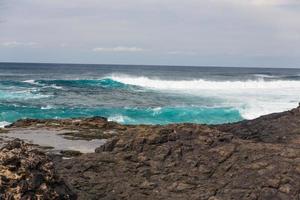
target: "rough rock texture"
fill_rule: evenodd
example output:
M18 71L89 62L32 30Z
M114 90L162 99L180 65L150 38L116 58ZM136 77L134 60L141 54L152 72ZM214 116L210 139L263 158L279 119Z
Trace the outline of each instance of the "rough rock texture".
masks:
M298 107L289 111L267 115L258 118L253 120L246 120L241 122L214 126L221 131L233 133L235 135L243 139L250 139L258 141L266 142L289 143L295 143L300 144L300 107Z
M173 125L161 127L152 127L147 132L139 131L126 133L112 139L102 147L98 148L96 154L91 154L64 161L58 166L59 173L70 183L81 199L201 199L213 200L220 199L254 199L299 199L300 185L300 149L286 144L258 142L239 138L230 133L224 133L206 126L187 124Z
M116 135L118 131L123 131L132 126L123 126L117 123L113 122L108 122L106 118L100 117L94 117L92 118L65 119L57 120L59 119L44 119L46 120L38 119L30 119L20 120L10 125L5 127L9 129L16 128L24 128L43 129L43 128L47 129L51 129L66 130L70 132L63 135L68 135L85 139L103 139L110 138ZM7 131L6 129L2 131Z
M300 109L296 108L291 111L264 116L254 120L215 126L210 126L190 124L177 124L165 126L125 126L110 122L103 118L59 120L34 120L20 121L11 128L26 127L35 127L48 128L57 127L74 130L79 130L79 136L88 138L103 137L110 138L106 144L98 148L95 153L81 155L75 158L66 160L56 159L55 164L58 173L70 186L71 190L78 194L78 199L158 199L225 200L229 199L238 200L245 199L252 200L267 200L271 199L294 200L300 200Z
M75 195L63 181L59 179L55 171L53 163L46 157L46 155L32 148L32 146L18 140L10 142L0 150L0 199L71 199L76 199Z

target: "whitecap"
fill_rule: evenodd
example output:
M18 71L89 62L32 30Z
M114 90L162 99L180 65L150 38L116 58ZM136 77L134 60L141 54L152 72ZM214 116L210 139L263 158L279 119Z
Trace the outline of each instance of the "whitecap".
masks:
M121 123L126 123L130 121L132 121L132 119L126 116L120 115L113 115L115 116L108 117L108 121L112 121L117 122L123 124Z
M126 84L149 88L153 89L164 90L191 90L195 91L200 90L229 90L238 89L242 90L253 89L270 89L291 88L295 88L300 89L300 81L288 80L276 80L272 81L258 80L234 81L214 81L202 79L184 80L169 80L153 79L146 77L142 76L138 77L119 75L112 75L110 78L116 81Z
M22 99L26 100L29 99L34 99L47 98L51 96L52 95L46 95L37 93L38 91L39 90L31 89L26 89L28 90L24 90L10 91L0 90L0 99Z
M41 109L43 110L47 110L55 108L54 107L50 105L45 105L47 106L42 106Z
M56 89L60 89L58 90L63 89L63 87L55 85L56 84L51 84L49 87Z
M154 112L153 113L152 115L154 116L160 114L162 110L162 107L157 107L150 109Z
M262 78L280 78L280 76L273 75L261 74L254 74L255 77Z
M22 82L25 82L23 83L35 84L36 85L37 84L35 80L26 80Z

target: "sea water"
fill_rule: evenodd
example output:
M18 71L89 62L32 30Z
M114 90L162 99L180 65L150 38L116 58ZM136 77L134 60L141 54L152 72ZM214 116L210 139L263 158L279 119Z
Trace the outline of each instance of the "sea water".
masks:
M284 111L297 106L300 99L300 69L292 69L250 68L166 66L94 65L44 64L16 63L0 63L0 127L19 119L30 118L46 119L51 118L67 118L101 116L123 124L162 124L190 122L195 123L216 124L240 121L244 119L252 119L270 113Z

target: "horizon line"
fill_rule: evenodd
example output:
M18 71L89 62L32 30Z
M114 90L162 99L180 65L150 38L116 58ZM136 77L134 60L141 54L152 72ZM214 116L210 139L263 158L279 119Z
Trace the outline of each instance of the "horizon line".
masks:
M40 64L59 65L96 65L119 66L129 66L136 67L140 66L151 67L180 67L203 68L205 67L210 68L208 67L217 68L240 68L259 69L300 69L300 67L270 67L259 66L252 67L254 66L249 67L243 66L228 66L222 65L224 66L212 65L177 65L157 64L126 64L106 63L101 63L103 64L97 63L86 63L58 62L23 62L5 61L0 61L0 64Z

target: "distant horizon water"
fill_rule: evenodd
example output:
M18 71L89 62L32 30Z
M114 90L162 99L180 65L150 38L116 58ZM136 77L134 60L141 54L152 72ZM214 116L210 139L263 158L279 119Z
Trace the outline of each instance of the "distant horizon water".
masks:
M282 67L284 66L279 67L268 65L267 66L259 65L254 66L254 65L249 66L245 65L244 66L238 65L233 66L227 65L187 65L189 64L183 65L162 64L142 64L122 63L99 63L69 62L41 62L31 61L25 62L5 61L0 61L0 64L23 64L44 65L89 65L94 66L92 65L101 66L120 66L135 67L139 66L150 67L180 67L201 68L208 68L206 67L213 68L239 68L260 69L300 69L300 64L298 68L298 66L294 66Z
M49 118L67 118L101 116L123 124L163 124L188 122L193 123L218 124L239 121L245 119L252 119L270 113L284 111L297 106L300 98L300 69L294 68L280 68L218 67L150 65L115 65L109 64L105 65L91 64L17 63L2 62L0 66L0 126L6 125L19 119L30 118L44 119Z

